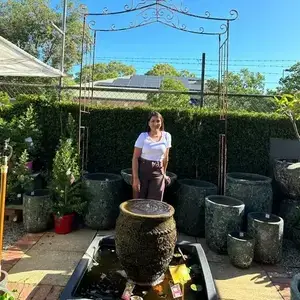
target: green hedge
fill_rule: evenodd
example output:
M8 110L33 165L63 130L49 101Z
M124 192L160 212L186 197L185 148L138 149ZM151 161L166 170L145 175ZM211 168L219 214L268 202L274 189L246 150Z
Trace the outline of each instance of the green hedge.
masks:
M159 110L165 118L166 130L172 134L173 146L170 159L169 170L175 172L181 177L199 178L217 182L218 160L218 153L219 145L218 136L221 130L221 126L218 113L195 110L185 110L164 109ZM82 122L90 128L89 151L89 161L88 170L92 172L101 171L119 173L122 168L130 167L134 142L140 132L145 130L149 108L131 108L93 107L89 114L84 114ZM230 113L228 117L228 171L237 171L253 172L261 174L267 174L269 165L269 137L293 138L293 132L289 121L276 115L271 115L247 113ZM43 143L46 150L42 157L51 164L60 135L60 118L64 127L68 112L72 112L74 118L78 121L78 105L73 103L52 104L38 99L30 99L38 115L43 133ZM12 116L21 114L29 103L25 98L11 108L2 110L1 116L9 120Z

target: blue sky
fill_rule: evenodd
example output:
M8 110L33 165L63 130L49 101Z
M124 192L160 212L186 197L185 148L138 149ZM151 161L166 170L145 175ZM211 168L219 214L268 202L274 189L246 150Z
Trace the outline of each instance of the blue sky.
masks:
M239 13L238 19L230 24L230 57L229 70L236 72L245 67L254 72L260 72L266 76L266 86L270 88L275 87L284 70L300 59L300 0L254 0L250 1L240 0L184 0L184 5L189 8L189 12L203 15L208 10L212 16L227 17L231 9L236 9ZM217 37L196 35L178 31L160 24L154 24L149 26L128 31L118 32L98 33L96 58L100 62L106 62L112 59L116 59L135 66L138 73L143 74L155 64L164 62L171 63L178 69L187 69L199 76L201 68L200 63L197 59L201 58L202 52L206 52L207 66L207 78L216 77L218 66L218 42ZM130 22L142 20L135 11L125 15L105 17L94 17L89 20L96 20L96 28L106 28L113 24L117 27L128 26ZM80 2L87 5L89 12L101 12L105 6L111 11L122 10L126 4L131 4L132 0L81 0ZM185 23L188 28L196 29L202 26L207 30L217 30L221 24L184 17L180 17L181 23ZM171 3L178 4L181 0L173 0ZM52 0L53 5L58 1ZM134 3L142 2L139 0Z

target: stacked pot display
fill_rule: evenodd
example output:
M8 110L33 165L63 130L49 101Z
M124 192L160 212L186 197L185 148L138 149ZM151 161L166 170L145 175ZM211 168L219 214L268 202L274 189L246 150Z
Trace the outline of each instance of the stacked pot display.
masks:
M243 202L231 197L216 195L205 197L205 234L206 242L209 248L218 253L222 254L227 252L227 236L229 232L235 231L239 231L240 229L243 218L245 206Z
M278 160L274 160L273 168L274 178L284 197L280 205L280 215L284 220L286 225L285 232L285 237L294 241L297 246L300 247L300 183L299 179L300 175L300 163L294 163L289 161L276 159Z

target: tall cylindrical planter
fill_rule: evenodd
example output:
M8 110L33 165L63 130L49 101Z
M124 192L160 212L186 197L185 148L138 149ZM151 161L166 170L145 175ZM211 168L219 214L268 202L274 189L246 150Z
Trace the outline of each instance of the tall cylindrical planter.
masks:
M248 173L237 173L228 173L227 176L226 191L226 195L232 197L236 198L244 202L245 206L245 216L250 212L262 212L271 213L272 210L273 194L271 182L271 178L264 176L256 174Z
M291 300L300 300L300 274L295 274L297 275L294 275L291 281L290 288L291 296Z
M177 238L176 225L173 217L174 213L174 208L168 204L164 202L153 200L133 199L121 204L120 209L120 214L117 220L115 237L116 245L116 252L121 264L125 271L129 279L138 284L143 285L152 285L164 275L168 268L173 256Z
M250 267L252 263L254 256L254 251L255 241L251 236L244 232L232 232L228 234L227 239L227 249L230 261L236 267L245 269Z
M261 263L270 264L275 264L281 261L282 255L283 232L284 228L284 222L282 218L278 216L272 214L258 213L252 213L248 214L248 232L255 240L254 260Z
M283 194L290 198L295 199L299 198L300 196L300 183L299 179L300 175L300 168L292 168L293 162L286 160L280 159L276 159L273 163L273 171L275 180L279 186Z
M293 239L293 230L294 226L298 224L300 220L300 202L299 200L289 199L283 199L280 205L280 211L279 216L283 218L284 222L284 237L288 239Z
M51 223L51 216L52 212L53 204L49 191L45 189L35 190L31 192L24 193L23 204L23 222L25 230L30 233L34 233L46 231Z
M112 229L115 225L115 223L119 213L119 206L121 202L122 196L122 177L119 175L107 173L93 173L84 175L83 180L84 193L87 200L88 204L87 212L85 216L85 224L89 227L93 229L100 230L105 230Z
M213 195L217 194L217 186L214 184L209 182L198 180L188 179L178 180L179 186L177 197L178 197L177 202L176 200L177 206L175 213L175 217L177 225L178 230L181 232L191 236L204 236L205 230L205 197L209 195Z
M243 219L244 211L245 206L243 202L237 199L231 197L216 195L211 196L207 196L205 199L205 234L206 242L209 248L214 251L221 254L223 253L227 253L227 236L229 232L236 231L240 231L241 225Z

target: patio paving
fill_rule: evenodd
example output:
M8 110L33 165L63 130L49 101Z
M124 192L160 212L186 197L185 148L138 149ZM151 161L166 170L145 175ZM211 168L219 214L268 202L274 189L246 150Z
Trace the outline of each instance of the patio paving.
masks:
M67 235L57 235L52 232L48 232L41 234L27 234L12 247L9 248L4 254L3 269L9 272L9 280L8 287L12 290L16 290L17 299L22 300L28 299L39 300L58 300L61 292L66 284L79 261L85 252L88 246L96 234L96 230L84 229L73 232ZM285 268L281 265L275 266L264 266L254 263L250 269L245 270L237 269L229 263L228 256L218 255L208 249L204 239L193 238L179 233L179 242L198 242L202 245L207 257L220 299L225 300L286 300L290 299L290 292L289 288L291 277L294 272L287 272ZM113 234L113 231L102 231L97 233L103 236ZM298 270L296 265L294 265L296 273Z

